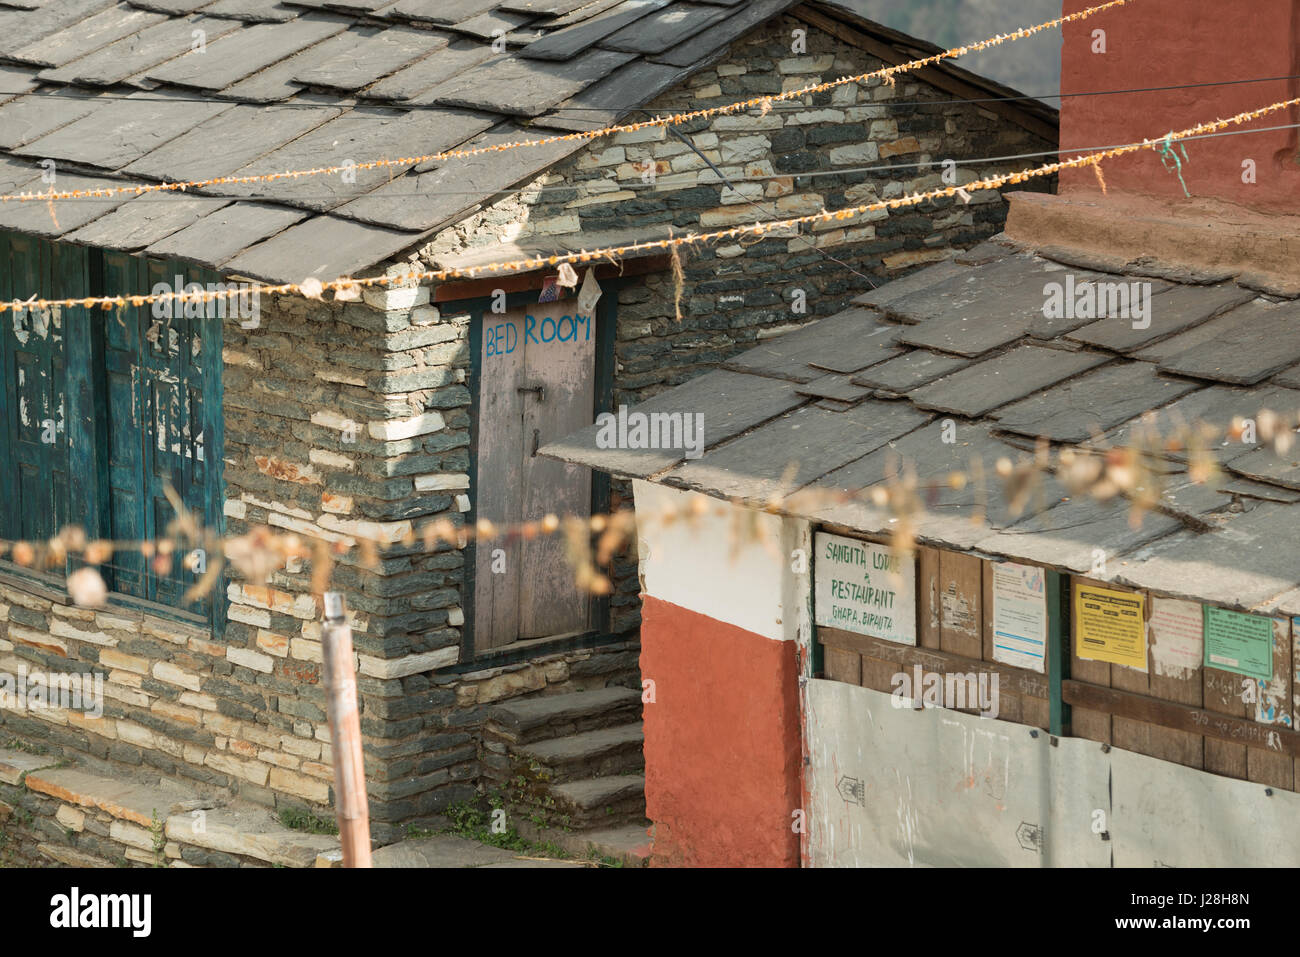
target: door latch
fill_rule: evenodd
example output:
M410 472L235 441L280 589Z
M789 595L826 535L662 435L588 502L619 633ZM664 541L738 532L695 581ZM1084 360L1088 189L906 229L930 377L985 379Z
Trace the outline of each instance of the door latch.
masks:
M539 448L539 443L540 429L533 429L533 439L531 456L535 457L537 455Z
M518 393L533 393L539 402L545 402L545 387L542 385L537 385L533 386L516 388Z

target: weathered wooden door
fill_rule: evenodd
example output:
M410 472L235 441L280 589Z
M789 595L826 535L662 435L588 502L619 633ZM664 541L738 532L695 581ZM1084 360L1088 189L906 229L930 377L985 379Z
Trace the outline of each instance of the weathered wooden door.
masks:
M590 516L592 471L537 456L538 448L593 422L595 412L596 321L594 315L582 315L573 301L530 306L501 315L485 314L483 322L478 433L476 516L504 526L538 520L548 514ZM522 640L583 632L590 626L591 600L576 584L561 535L522 540L516 537L480 544L476 553L474 648L480 651Z

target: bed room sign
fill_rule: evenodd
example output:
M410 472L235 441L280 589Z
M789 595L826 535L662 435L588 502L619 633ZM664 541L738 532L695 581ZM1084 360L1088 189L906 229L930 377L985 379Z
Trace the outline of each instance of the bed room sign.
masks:
M913 646L917 644L916 613L916 557L898 557L886 546L819 532L814 539L815 624Z

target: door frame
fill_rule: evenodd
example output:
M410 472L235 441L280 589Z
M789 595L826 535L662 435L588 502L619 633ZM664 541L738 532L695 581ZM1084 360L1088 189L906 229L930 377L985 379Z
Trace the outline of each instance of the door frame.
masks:
M478 670L488 664L499 665L528 659L537 655L597 645L620 637L609 635L610 605L609 596L592 596L592 627L580 634L559 638L531 639L477 652L474 646L475 600L477 581L477 542L472 538L462 551L464 556L463 617L460 664L443 670L449 672ZM465 514L468 527L476 526L478 519L477 505L480 399L484 315L491 316L492 295L474 298L446 301L438 304L444 315L469 315L470 374L471 392L469 464L470 510ZM618 293L631 279L601 279L602 295L596 306L595 393L595 413L612 411ZM592 469L591 514L609 511L611 496L610 474ZM506 311L538 304L542 275L535 276L537 287L506 294Z

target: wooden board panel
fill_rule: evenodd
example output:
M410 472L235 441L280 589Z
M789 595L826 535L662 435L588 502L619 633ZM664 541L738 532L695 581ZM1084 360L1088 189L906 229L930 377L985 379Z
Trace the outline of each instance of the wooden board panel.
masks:
M856 652L833 647L828 645L825 649L825 674L828 679L858 685L862 684L862 656Z
M937 650L941 647L940 640L941 632L939 610L940 606L938 593L939 585L940 552L936 549L928 547L918 547L917 552L917 584L918 606L917 621L918 643L920 647Z
M1149 691L1152 697L1183 704L1201 707L1204 699L1202 670L1199 660L1195 667L1182 670L1161 667L1158 660L1161 643L1173 641L1172 637L1163 637L1158 630L1148 629ZM1152 756L1197 768L1204 768L1204 740L1199 734L1164 728L1152 727L1149 733L1150 752ZM1147 618L1151 618L1157 598L1147 595Z
M977 660L983 656L982 571L983 561L977 557L945 550L939 552L939 567L938 598L941 635L940 647L943 651Z
M1108 744L1112 744L1112 724L1109 713L1081 707L1073 707L1071 714L1071 726L1073 735ZM1071 619L1069 647L1071 660L1070 675L1075 680L1102 687L1111 687L1111 664L1079 658L1076 652L1074 638L1076 630ZM1071 597L1070 606L1073 610L1073 591L1077 584L1110 587L1106 584L1079 577L1070 577Z
M1248 715L1247 706L1243 701L1242 690L1242 676L1206 666L1203 670L1204 700L1203 708L1207 711L1239 718ZM1247 775L1246 746L1206 735L1205 740L1205 770L1231 777L1245 779Z
M993 587L993 562L983 562L981 576L982 646L981 657L985 663L994 662ZM1000 688L999 717L1003 720L1019 723L1024 721L1023 695L1004 683Z
M1281 728L1293 728L1292 693L1292 650L1291 623L1288 618L1273 619L1273 678L1268 682L1256 682L1255 722ZM1248 780L1294 791L1294 770L1292 757L1276 749L1248 747L1247 752Z
M1208 741L1244 742L1294 757L1300 756L1300 734L1289 729L1273 730L1248 718L1232 717L1219 713L1164 701L1115 689L1096 686L1073 680L1068 680L1063 683L1063 698L1068 704L1188 731L1202 730Z

